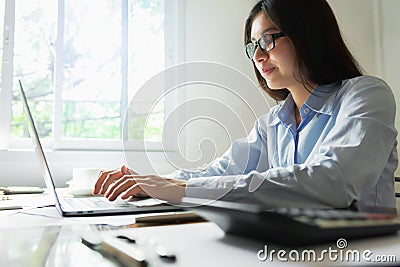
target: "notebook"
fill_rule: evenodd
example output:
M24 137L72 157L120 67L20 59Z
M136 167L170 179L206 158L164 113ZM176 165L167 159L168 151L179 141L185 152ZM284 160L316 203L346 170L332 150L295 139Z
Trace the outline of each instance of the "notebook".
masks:
M29 131L31 137L34 145L36 154L42 171L44 180L49 193L54 198L56 208L62 216L78 216L101 215L126 214L133 214L151 212L160 212L181 210L180 208L170 205L164 201L158 200L153 198L141 199L135 199L128 201L123 201L123 200L111 202L104 197L79 197L81 198L68 197L57 192L55 187L55 183L42 147L27 100L21 81L19 79L19 87L25 115L28 121Z

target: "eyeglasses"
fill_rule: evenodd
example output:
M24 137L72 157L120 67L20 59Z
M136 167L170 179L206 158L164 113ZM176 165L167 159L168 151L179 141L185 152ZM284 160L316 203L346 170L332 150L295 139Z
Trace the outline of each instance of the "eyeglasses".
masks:
M249 43L245 46L246 54L251 61L254 57L257 47L260 47L263 52L268 52L274 48L275 46L275 40L286 35L282 32L278 33L270 34L264 34L259 40L255 42Z

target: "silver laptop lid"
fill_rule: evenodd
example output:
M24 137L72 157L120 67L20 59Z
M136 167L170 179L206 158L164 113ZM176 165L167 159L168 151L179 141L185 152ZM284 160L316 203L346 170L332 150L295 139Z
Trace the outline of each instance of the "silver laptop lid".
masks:
M59 200L55 188L55 184L50 171L40 140L35 125L29 106L27 100L22 84L20 80L18 80L23 107L26 117L28 121L28 127L30 134L40 165L47 189L52 196L55 201L57 209L61 211Z

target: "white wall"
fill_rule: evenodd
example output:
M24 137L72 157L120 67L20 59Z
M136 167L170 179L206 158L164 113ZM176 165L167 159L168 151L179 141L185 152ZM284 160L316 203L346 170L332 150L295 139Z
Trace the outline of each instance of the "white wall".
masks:
M337 17L345 38L350 48L368 74L377 76L385 80L391 87L397 103L396 129L400 130L400 77L399 73L400 65L400 27L398 12L400 9L400 1L396 0L328 0L334 10ZM399 167L396 174L400 175Z
M373 4L374 0L329 0L328 1L334 11L344 38L349 48L360 64L366 72L372 75L377 75L377 69L376 65L377 57L375 37L376 35L375 28L374 9Z
M236 68L250 77L254 77L252 67L249 61L245 56L243 43L244 29L244 23L251 9L258 0L203 0L199 1L195 0L185 0L185 34L185 62L198 61L209 61L221 63Z
M245 76L255 81L255 77L252 64L245 55L243 42L244 32L244 22L256 0L241 1L223 0L203 0L201 1L185 1L185 56L185 62L200 61L208 61L223 64L236 69ZM193 85L186 88L185 98L189 101L203 97L220 102L238 112L243 107L239 120L235 120L233 112L227 111L224 118L216 118L221 114L220 105L207 105L187 106L191 110L196 109L198 114L208 114L219 122L213 122L209 119L200 120L189 125L182 136L185 144L185 149L182 150L187 161L181 164L184 167L194 167L211 161L214 157L222 154L229 146L234 139L245 137L254 124L255 119L250 112L246 112L243 106L247 104L253 107L258 105L262 112L259 116L269 110L269 104L257 103L256 99L248 99L246 104L237 97L250 98L259 94L254 87L242 88L231 88L227 91L223 91L215 86L208 85ZM193 115L188 110L184 121L189 121ZM222 71L216 75L229 75ZM239 78L234 73L232 79ZM245 88L246 92L239 92ZM209 140L203 142L204 138Z
M400 1L396 0L381 0L382 8L382 77L388 82L392 89L396 98L397 105L396 128L400 131L400 77L399 73L400 67L400 27L398 10L400 10ZM395 175L400 175L399 167ZM398 151L400 151L400 146L398 146ZM398 136L398 140L400 141L400 136Z

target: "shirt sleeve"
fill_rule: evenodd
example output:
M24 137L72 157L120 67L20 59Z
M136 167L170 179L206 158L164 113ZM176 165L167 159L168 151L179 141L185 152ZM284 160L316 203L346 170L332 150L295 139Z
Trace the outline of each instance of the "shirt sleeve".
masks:
M232 175L216 179L208 177L187 180L186 196L207 198L256 203L269 207L284 206L328 207L343 208L358 200L363 191L371 191L387 165L394 170L397 165L397 153L392 161L388 163L389 159L393 154L397 143L396 139L397 133L394 124L396 106L393 95L389 87L382 80L373 81L360 79L357 84L343 94L332 115L330 122L334 125L321 144L305 163L269 169L263 172L253 171L243 175Z
M260 130L259 121L256 121L255 125L247 137L234 141L229 149L220 157L209 164L196 169L188 170L178 170L166 176L169 178L188 180L193 178L206 177L215 177L246 174L253 170L256 170L261 172L268 169L267 150L265 147L266 141L262 139L266 138L265 137Z

